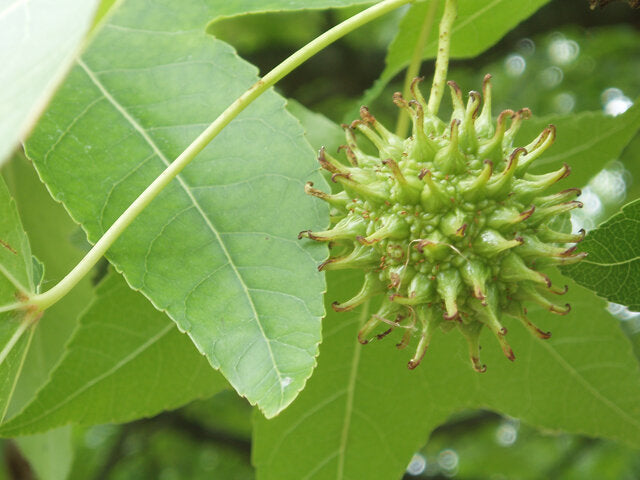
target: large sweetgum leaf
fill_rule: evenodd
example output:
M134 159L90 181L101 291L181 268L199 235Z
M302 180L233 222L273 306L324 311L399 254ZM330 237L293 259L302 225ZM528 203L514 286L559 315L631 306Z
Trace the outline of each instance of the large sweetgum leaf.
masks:
M270 90L230 124L136 220L106 255L132 287L143 292L157 308L164 311L188 334L213 367L220 369L237 391L272 417L288 405L303 387L314 366L320 334L324 280L315 267L326 255L324 247L300 246L294 236L306 225L324 226L326 212L303 194L304 182L311 176L322 185L323 181L316 173L312 152L297 121L286 112L284 100ZM215 7L193 0L182 2L129 0L116 9L76 65L27 144L27 152L51 192L83 227L94 243L136 197L229 103L256 81L256 69L240 59L229 46L205 34L206 21L216 15Z

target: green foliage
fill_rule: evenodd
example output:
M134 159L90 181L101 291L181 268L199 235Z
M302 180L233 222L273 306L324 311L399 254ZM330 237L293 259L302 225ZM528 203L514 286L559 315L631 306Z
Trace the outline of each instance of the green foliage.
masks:
M325 247L302 247L294 238L305 222L324 227L323 213L301 189L314 165L312 153L296 121L285 110L283 100L270 91L240 116L136 221L109 252L109 260L126 275L131 286L142 291L160 309L165 310L190 337L215 368L220 368L236 389L272 417L292 401L311 373L320 339L321 297L325 282L315 265L325 257ZM94 243L131 202L210 121L255 80L255 70L237 57L228 46L204 34L204 19L212 15L197 2L176 6L175 16L167 16L163 6L140 9L135 2L127 2L114 12L69 76L28 143L26 149L55 198L63 202ZM106 121L111 126L107 132L102 127Z
M577 285L571 285L567 297L573 308L572 314L565 317L550 317L540 309L530 309L530 319L543 329L554 332L550 340L540 340L515 321L508 323L509 340L517 354L515 362L508 362L497 348L485 348L482 359L488 366L486 374L478 375L468 367L466 344L459 335L437 333L420 366L412 372L404 366L412 353L388 348L401 340L399 335L361 347L355 337L362 319L368 318L366 308L354 313L330 313L325 320L324 338L317 370L299 399L277 418L267 421L256 414L254 433L254 457L259 479L294 478L298 476L320 479L368 478L398 478L412 453L419 449L432 430L454 412L471 408L489 408L545 428L611 438L640 447L640 412L637 401L640 390L640 371L630 345L601 301ZM357 275L329 277L328 302L357 291L359 284ZM484 343L492 341L487 333Z
M475 56L489 48L520 22L531 15L550 0L524 0L514 3L509 0L500 0L489 2L481 0L460 1L458 16L452 30L451 58L462 58ZM386 58L386 66L380 77L364 96L363 103L368 104L380 94L386 85L409 64L431 2L416 2L404 17L397 34L390 46ZM423 59L436 58L439 31L435 23L430 30L430 34L423 50ZM440 11L435 18L439 18Z
M0 419L4 420L15 391L35 329L34 324L38 318L37 312L20 309L9 308L26 295L35 292L36 288L34 281L34 264L28 239L20 222L15 201L11 198L4 180L0 178Z
M40 480L65 480L70 473L73 461L74 451L72 443L72 429L69 425L61 428L53 429L41 434L18 438L17 442L22 452L29 460L31 466Z
M27 407L18 415L0 427L0 433L6 436L26 435L44 431L72 422L87 425L114 422L123 422L152 415L164 410L175 408L196 398L210 396L226 387L226 383L220 375L208 367L206 360L195 351L187 337L179 333L173 323L163 314L154 309L140 294L129 289L123 279L111 273L96 290L96 299L82 316L61 361L52 373L49 381Z
M554 8L549 0L459 0L459 15L453 26L451 58L472 58L497 44L485 57L455 63L450 77L466 89L476 88L485 73L493 74L494 118L501 109L529 107L546 115L525 121L514 142L526 146L549 123L556 125L557 141L536 164L536 174L570 165L573 174L561 187L584 186L585 217L598 175L613 159L621 182L615 195L601 199L603 220L628 197L630 204L588 235L578 249L590 253L585 262L562 271L579 284L553 273L553 285L569 284L570 315L558 318L539 308L529 308L529 319L553 335L548 341L535 337L516 320L504 319L516 361L506 361L489 332L481 337L486 374L469 369L467 346L460 336L437 331L418 370L406 370L417 342L397 351L402 329L362 347L356 339L361 325L379 306L376 300L339 315L325 307L351 297L363 282L359 274L332 271L326 280L316 267L327 258L327 249L295 238L301 230L326 230L329 210L304 194L305 181L324 191L335 186L319 173L312 148L326 147L332 155L345 142L343 129L316 111L340 119L377 75L376 69L386 57L385 69L363 99L366 104L402 88L399 76L414 55L433 0L419 1L363 28L293 80L263 94L224 129L132 223L99 264L68 295L42 313L25 299L57 285L150 183L234 100L256 82L258 69L239 57L234 48L245 49L263 73L283 54L374 0L120 0L43 2L8 1L0 10L0 105L0 165L4 162L0 184L0 434L7 464L16 465L17 446L39 479L229 478L288 479L401 478L414 452L425 456L428 467L421 479L444 475L459 478L634 478L639 473L640 425L640 317L624 310L617 319L596 295L640 310L638 260L640 104L615 117L599 110L613 89L629 106L638 95L637 33L618 24L599 31L579 26L538 34L550 19L540 15L505 41L497 42L544 5L548 15ZM432 58L436 52L441 0L421 57ZM504 427L518 430L518 440L508 451L495 437ZM551 54L556 43L580 47L568 61L559 60ZM619 7L632 25L636 14L622 1L591 17L594 22ZM24 144L29 162L15 146L29 132L58 85L62 85ZM527 65L516 75L507 68L509 58L520 55ZM397 110L387 97L378 118L396 118ZM560 82L549 82L549 71L560 72ZM446 463L454 450L459 462ZM396 33L388 49L379 47Z
M11 162L3 168L4 177L16 201L19 212L28 235L33 254L46 265L42 288L47 289L58 281L81 260L86 244L69 241L75 236L84 236L75 222L71 220L63 207L52 199L46 188L40 181L32 165L21 155L15 155ZM91 278L86 277L61 301L46 311L34 332L11 403L7 412L7 417L13 416L33 399L36 392L47 380L51 371L62 354L65 345L77 323L78 317L91 300L92 292Z
M580 284L594 291L599 295L610 301L625 305L631 310L640 312L640 241L640 199L624 206L620 212L613 216L598 228L589 233L580 247L581 251L588 252L588 257L581 264L564 268L563 272Z
M45 0L22 1L21 0L4 1L0 9L0 43L3 47L0 53L0 61L3 67L0 71L0 104L4 107L0 116L0 165L8 158L15 147L26 136L58 85L64 77L88 30L97 4L97 0L62 0L52 3Z

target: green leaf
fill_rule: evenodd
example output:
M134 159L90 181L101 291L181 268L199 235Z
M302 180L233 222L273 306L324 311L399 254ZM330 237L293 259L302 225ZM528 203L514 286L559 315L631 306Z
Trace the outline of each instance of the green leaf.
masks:
M509 31L549 1L550 0L522 0L515 2L508 0L465 0L458 3L458 15L451 31L451 58L463 58L474 57L494 45ZM368 104L380 94L388 83L410 63L430 2L435 0L420 2L413 5L404 16L397 33L387 53L385 69L378 80L366 93L362 101L363 104ZM435 58L438 44L438 22L441 17L444 2L441 3L424 49L423 59Z
M138 293L130 290L120 275L110 274L97 288L96 299L82 317L61 361L54 370L49 381L25 409L0 428L2 436L30 435L70 423L85 425L124 422L156 414L164 410L175 408L194 399L212 395L227 386L221 375L211 369L204 358L200 356L186 336L182 335L163 313L157 311Z
M127 230L107 255L133 288L141 290L157 308L166 312L239 392L271 416L286 407L303 387L315 364L323 306L324 276L317 271L317 264L326 257L326 247L302 244L296 237L301 230L326 226L327 211L303 193L304 182L311 180L326 187L299 123L286 111L284 100L270 90L231 123L164 191ZM256 69L237 57L231 47L205 34L205 20L214 16L214 8L196 0L167 5L126 2L114 11L59 91L26 147L53 196L62 202L81 225L94 243L122 212L199 133L256 80Z
M608 116L601 112L584 112L572 115L541 117L535 117L524 122L517 136L517 144L526 145L533 139L549 124L555 125L557 131L555 144L535 163L535 172L545 172L559 168L564 162L572 166L571 175L564 183L582 187L595 175L611 161L617 159L625 148L634 137L640 128L640 101L636 101L634 105L623 114L615 117Z
M0 119L0 165L29 131L67 71L79 49L81 41L88 30L97 4L97 0L61 0L54 2L46 0L5 0L0 7L0 83L0 104L4 107Z
M29 242L20 221L15 202L11 197L4 180L0 177L0 422L5 418L7 410L15 392L16 384L22 370L25 357L35 329L34 324L38 318L37 312L19 308L21 300L34 293L36 289L33 277L34 265Z
M588 252L588 256L581 262L570 267L563 268L563 272L577 282L610 301L627 306L631 311L640 311L640 241L640 199L623 206L620 212L610 218L598 228L591 231L579 246L579 250Z
M421 365L411 372L405 367L412 351L397 351L395 337L362 346L356 342L356 333L366 313L330 313L324 322L325 334L317 370L299 399L276 419L266 420L258 415L254 416L254 459L259 479L301 478L341 480L348 478L400 478L413 453L423 445L432 430L455 411L471 408L489 408L545 428L616 439L638 447L640 443L640 371L629 342L601 302L581 287L571 286L568 296L574 312L562 318L532 308L530 318L542 328L553 331L553 337L546 341L535 338L516 321L508 322L508 337L517 357L514 363L507 361L490 334L484 334L482 358L489 368L485 374L476 374L469 365L466 343L456 332L445 334L437 332ZM353 275L329 277L328 302L345 298L358 289Z
M322 114L311 111L295 100L288 99L287 108L300 122L304 128L307 139L316 152L323 146L331 153L337 152L339 147L345 143L345 134L342 128Z
M213 4L214 15L211 22L215 22L227 17L231 17L251 13L260 13L312 9L320 9L337 8L358 5L363 5L375 3L375 0L235 0L231 1L227 0L216 0L209 3Z
M74 457L72 441L72 430L70 426L66 426L46 432L41 434L17 438L16 441L22 453L29 461L39 480L66 480L70 472Z
M73 268L84 255L84 251L69 241L75 234L83 235L76 223L71 220L62 206L51 198L46 188L39 179L33 167L23 155L15 155L13 159L3 167L2 173L12 194L16 201L34 255L46 264L44 280L41 289L50 288ZM21 374L16 385L12 401L7 410L8 419L17 413L35 396L36 392L47 380L51 371L62 354L64 346L76 325L80 312L90 303L92 296L91 280L89 276L84 279L66 296L59 302L47 310L39 321L25 359Z

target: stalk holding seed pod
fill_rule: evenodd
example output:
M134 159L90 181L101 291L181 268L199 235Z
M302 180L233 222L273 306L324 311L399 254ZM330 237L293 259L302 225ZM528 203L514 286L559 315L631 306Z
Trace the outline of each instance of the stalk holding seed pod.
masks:
M567 289L557 289L539 268L579 262L585 254L573 252L585 233L567 234L548 227L550 219L583 205L574 199L581 193L575 188L548 195L547 190L570 173L568 164L556 171L540 175L528 173L529 168L555 142L555 127L549 124L528 146L514 147L513 140L522 122L530 116L529 109L502 111L494 125L491 113L491 87L489 74L483 82L484 106L479 93L470 91L466 105L458 85L448 81L454 108L450 121L445 123L431 113L418 87L419 78L412 83L412 100L406 101L400 93L394 95L395 104L409 113L413 123L412 135L405 140L387 130L364 106L360 111L361 119L346 127L347 144L344 148L348 165L321 149L318 162L345 191L331 196L307 184L306 192L330 203L332 228L321 232L302 231L298 237L329 242L343 254L332 256L319 266L319 270L364 269L366 280L356 297L333 305L335 311L349 311L375 295L385 295L380 309L361 328L358 338L363 344L398 327L407 329L398 347L407 347L412 336L417 336L416 352L407 365L414 369L422 359L437 326L446 331L457 328L467 340L473 368L482 373L486 368L479 360L479 337L484 325L494 334L508 359L516 358L506 339L505 315L517 318L540 339L550 336L528 321L526 305L529 301L560 315L570 312L570 306L554 300ZM378 156L367 155L357 144L356 131L368 138L378 150Z

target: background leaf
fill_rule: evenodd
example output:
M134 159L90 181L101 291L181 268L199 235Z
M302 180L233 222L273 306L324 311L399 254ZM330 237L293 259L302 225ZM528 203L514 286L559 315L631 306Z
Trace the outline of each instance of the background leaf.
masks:
M215 13L212 22L218 21L223 18L241 15L249 13L259 13L311 9L320 9L335 8L376 3L375 0L235 0L231 1L223 0L215 0L211 3Z
M522 0L515 3L510 0L465 0L458 3L458 15L452 29L451 58L466 58L476 56L495 44L509 31L550 0ZM411 6L400 25L398 32L388 50L385 69L378 80L365 94L362 103L368 104L379 95L388 83L409 64L430 2L436 0L426 2L419 2ZM442 15L444 2L442 1L424 51L423 59L435 58L437 49L438 35L438 22Z
M20 300L19 299L34 292L33 270L34 266L28 239L21 224L15 202L11 197L4 180L0 177L0 422L4 419L15 391L17 381L20 375L33 333L37 313L24 310L9 309Z
M219 368L237 390L272 416L289 404L304 385L315 364L323 305L324 278L315 267L327 255L325 246L304 246L295 238L300 230L326 226L326 212L302 192L307 179L324 185L299 123L286 112L283 99L270 91L230 124L130 227L108 253L108 258L125 276L132 287L140 290L161 310L165 310L190 337L215 368ZM50 191L84 227L93 243L127 206L228 104L256 80L256 69L239 59L227 45L206 35L204 23L216 10L195 0L174 4L126 2L114 11L65 82L26 147Z
M491 336L484 333L482 361L488 365L487 373L480 375L470 369L465 342L456 332L436 334L421 365L412 372L405 367L412 352L395 350L393 337L364 346L357 344L356 334L364 313L330 313L325 321L325 335L317 370L299 399L276 419L268 420L254 415L254 444L253 459L260 480L299 477L312 479L399 478L413 453L423 445L432 430L453 412L465 408L490 408L545 428L613 438L636 446L640 445L640 371L629 342L600 302L584 289L573 285L567 298L574 308L570 316L562 318L534 309L530 310L532 320L544 329L553 331L553 337L546 341L534 338L518 324L510 321L508 336L516 355L515 363L508 362ZM344 298L357 291L358 282L352 276L329 277L328 303Z
M98 0L58 0L54 2L47 0L4 0L0 6L0 63L3 67L0 71L0 104L4 106L0 119L0 166L13 149L26 135L69 68L83 38L90 26Z
M46 188L39 179L33 167L22 154L16 154L12 160L2 168L2 173L17 204L34 255L46 265L44 279L40 289L48 289L61 279L79 262L88 246L84 234L75 222L71 220L63 207L52 199ZM12 401L7 410L7 419L17 413L35 396L36 392L46 381L61 355L65 345L77 323L79 315L92 299L91 277L87 276L66 296L59 302L48 309L39 321L25 359L21 374L16 385Z
M640 311L640 199L624 206L620 212L613 216L597 229L590 231L583 242L579 246L579 250L588 252L588 257L578 264L563 268L563 272L577 282L610 301L624 305L633 311Z
M21 450L21 453L27 457L32 468L35 472L39 480L63 480L67 479L70 472L74 456L74 452L72 442L72 430L70 426L67 426L52 430L45 433L16 439L16 441Z
M82 317L61 361L52 373L51 378L28 407L0 428L2 436L28 435L71 423L86 425L128 421L177 407L196 398L210 396L226 387L226 383L220 374L212 370L194 348L188 338L180 333L164 314L154 309L140 294L129 289L121 276L110 274L96 289L96 299Z

